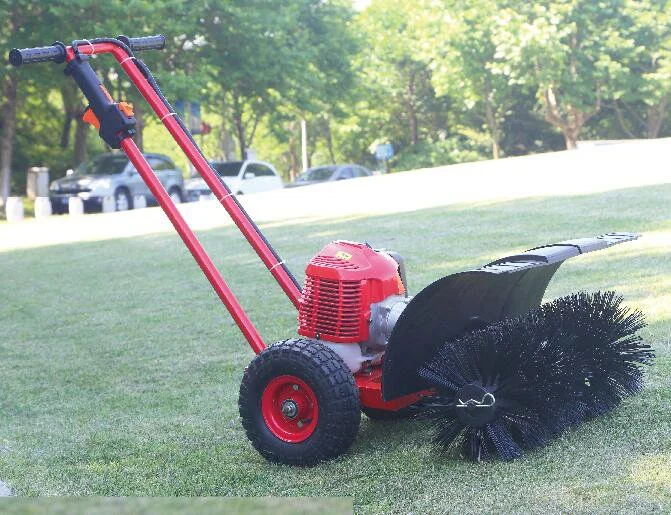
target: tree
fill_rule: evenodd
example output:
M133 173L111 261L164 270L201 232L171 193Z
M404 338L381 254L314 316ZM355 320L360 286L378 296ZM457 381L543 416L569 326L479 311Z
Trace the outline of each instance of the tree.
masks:
M292 23L294 28L294 46L301 51L296 54L296 59L300 59L295 75L287 77L286 87L280 93L284 101L275 103L275 109L268 113L266 124L280 144L286 144L289 150L283 153L289 164L290 176L295 176L300 170L300 121L305 119L308 127L308 161L316 154L318 159L333 162L337 161L333 127L341 122L354 98L353 93L356 78L352 63L360 43L355 36L351 26L353 12L350 3L345 1L319 2L303 2Z
M561 131L568 149L575 148L577 139L586 123L599 111L606 100L613 98L614 89L628 72L622 61L622 56L630 53L635 43L622 34L635 23L628 14L625 0L606 0L597 3L568 0L541 0L528 4L501 2L503 7L499 12L499 22L495 35L497 46L497 58L501 60L500 69L504 72L509 72L514 82L534 87L545 120Z
M343 0L325 2L318 0L277 0L245 2L220 0L209 3L202 18L202 29L206 43L202 50L210 75L210 102L222 113L229 124L230 130L237 140L240 158L245 158L245 150L251 146L262 127L287 145L295 139L297 120L317 118L322 120L330 118L336 111L335 107L349 87L352 77L350 66L351 55L355 49L347 24L351 14L351 5Z
M418 54L420 40L416 31L417 20L424 15L420 5L397 0L384 2L375 0L360 16L357 24L369 46L361 55L361 67L370 106L380 111L377 139L387 139L403 145L415 146L421 140L445 131L446 120L444 116L446 109L446 99L438 99L432 83L432 72L429 66Z
M629 73L624 76L622 83L617 89L611 104L621 128L630 137L657 138L668 115L671 96L671 3L667 0L640 0L627 3L624 10L634 22L623 34L635 43L626 57L625 63Z
M192 71L191 63L193 44L198 23L190 14L191 4L181 0L136 1L130 11L126 1L116 0L101 3L96 0L79 0L75 3L59 1L49 3L49 13L60 22L57 26L61 31L63 25L78 30L84 25L93 34L104 36L115 36L122 33L132 37L162 33L167 38L167 49L162 52L140 52L137 57L148 62L155 75L170 74L170 80L164 86L167 93L188 100L200 94L199 86L203 84L202 75ZM80 119L86 107L85 100L76 86L71 81L61 85L64 114L64 124L61 142L66 143L72 120L75 120L73 167L86 159L87 138L91 128ZM96 63L96 69L104 84L117 100L132 101L137 122L135 141L143 149L144 100L118 66L104 68L102 64ZM84 36L76 32L69 37L78 39ZM111 58L106 58L106 63L112 63Z
M288 24L294 5L283 8L279 2L254 0L250 6L248 2L216 0L205 6L201 22L206 44L203 50L204 57L209 66L211 85L211 103L219 108L231 122L239 147L240 157L244 159L246 149L252 144L260 121L273 107L278 97L273 92L282 91L287 78L295 64L292 58L292 43Z
M19 74L6 62L0 66L0 80L2 100L0 110L2 118L2 129L0 133L0 207L4 208L5 202L10 193L12 169L12 164L16 131L16 120L18 107L20 100L20 81ZM26 1L21 3L10 0L1 0L0 5L0 13L4 14L4 23L0 30L0 46L5 49L11 46L22 48L35 45L37 29L36 25L43 19L43 4L38 1Z
M500 143L503 136L501 126L513 102L512 87L498 62L495 43L493 38L498 18L498 6L494 0L444 0L440 2L423 0L424 14L422 21L422 50L433 71L432 82L438 95L448 95L463 108L474 113L486 129L491 141L492 155L495 159L501 156Z

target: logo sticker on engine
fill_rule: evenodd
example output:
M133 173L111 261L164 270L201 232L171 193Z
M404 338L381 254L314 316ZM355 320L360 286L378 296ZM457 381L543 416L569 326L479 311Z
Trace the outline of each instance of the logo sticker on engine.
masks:
M335 257L342 260L349 261L352 259L353 255L343 251L338 251L335 255Z

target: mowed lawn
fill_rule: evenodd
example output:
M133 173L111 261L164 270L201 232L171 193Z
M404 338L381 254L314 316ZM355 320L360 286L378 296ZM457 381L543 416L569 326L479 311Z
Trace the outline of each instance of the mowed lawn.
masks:
M327 242L340 238L358 240L399 251L406 258L411 294L444 275L482 265L490 260L541 244L613 231L643 232L643 239L570 260L561 267L547 293L549 299L578 290L617 289L630 306L645 310L650 325L642 333L658 354L654 365L646 370L646 389L606 417L582 425L547 447L516 461L475 464L439 453L430 442L431 430L425 422L374 423L363 416L359 437L348 454L308 470L268 464L250 447L238 419L237 400L240 379L253 354L177 236L168 234L4 252L0 258L0 477L19 495L182 496L352 496L357 513L380 513L603 511L642 512L671 509L671 184L571 197L529 199L453 206L393 215L336 219L317 223L267 224L261 228L302 281L305 262ZM201 238L268 342L295 336L296 312L234 227L201 232Z

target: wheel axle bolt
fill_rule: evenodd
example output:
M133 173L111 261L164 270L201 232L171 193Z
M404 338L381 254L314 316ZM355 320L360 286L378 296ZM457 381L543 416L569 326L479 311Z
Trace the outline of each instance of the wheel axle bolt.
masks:
M294 391L297 391L299 388L299 386L295 384L292 387Z
M293 400L289 399L283 402L281 406L281 411L283 415L289 418L293 418L297 416L298 410L298 406Z
M303 423L302 421L298 421L297 424L298 427L301 428L303 427Z

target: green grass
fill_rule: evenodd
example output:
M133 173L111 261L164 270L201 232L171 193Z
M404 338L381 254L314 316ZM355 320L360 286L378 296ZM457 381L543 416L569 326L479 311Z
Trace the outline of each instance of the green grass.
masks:
M242 498L204 497L190 498L186 497L174 498L148 497L130 498L79 497L45 497L37 499L24 497L4 500L0 504L3 515L40 515L46 513L53 515L165 515L175 514L212 515L263 515L269 513L276 515L339 515L352 513L352 501L345 499L321 498L308 499L304 498Z
M364 417L359 436L348 455L308 470L268 464L249 446L237 417L237 397L241 374L253 355L180 241L172 234L0 253L0 477L19 495L176 496L353 496L357 512L610 512L671 511L671 222L668 209L671 184L569 198L537 199L447 207L392 216L349 218L310 224L269 224L263 230L299 276L307 260L327 242L337 238L363 240L399 251L406 259L412 293L443 275L477 266L514 251L569 238L625 229L645 233L640 241L575 259L563 265L547 292L552 298L580 289L614 288L624 294L627 304L645 310L650 324L643 334L658 352L655 364L646 371L646 389L606 417L582 425L545 448L513 463L470 464L457 457L441 455L429 442L430 430L424 422L373 423ZM268 342L295 335L295 311L233 227L205 232L200 236Z

